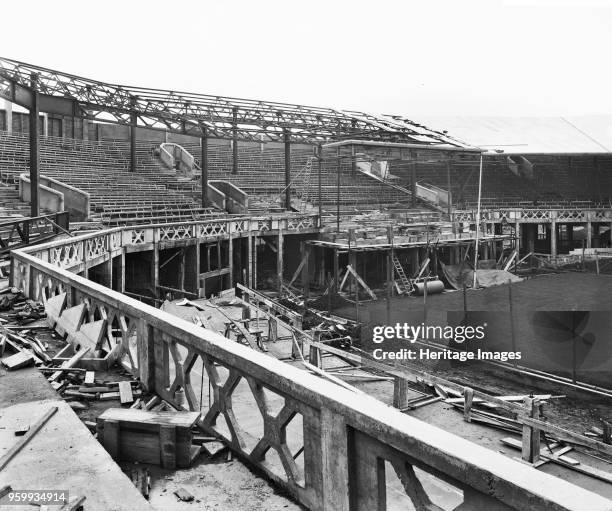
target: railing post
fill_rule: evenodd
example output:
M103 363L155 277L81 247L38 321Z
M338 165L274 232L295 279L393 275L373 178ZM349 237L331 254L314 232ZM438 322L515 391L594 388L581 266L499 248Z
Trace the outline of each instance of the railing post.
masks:
M347 428L344 417L324 407L320 412L321 466L321 473L322 491L320 503L320 511L349 511L349 476L348 441Z
M540 446L540 430L534 427L526 425L523 425L522 440L522 458L523 460L533 464L539 462ZM529 397L525 397L524 400L525 410L527 417L539 419L539 404L537 399Z
M137 329L137 343L138 365L139 377L142 384L146 390L151 391L155 390L155 363L154 336L154 329L148 325L143 318L138 320Z
M394 376L394 383L393 406L401 410L408 406L408 391L409 389L407 380L399 376Z

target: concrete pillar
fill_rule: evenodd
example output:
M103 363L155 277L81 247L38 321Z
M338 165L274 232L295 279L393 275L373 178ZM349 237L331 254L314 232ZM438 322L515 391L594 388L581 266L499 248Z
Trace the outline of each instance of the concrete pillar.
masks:
M590 220L588 220L585 226L586 230L586 248L592 248L592 224Z
M515 248L518 253L520 253L521 245L521 236L522 234L521 229L521 225L518 220L515 223Z
M555 219L552 219L550 228L550 232L551 256L554 256L553 257L557 255L557 224Z
M39 216L40 211L39 206L39 97L38 92L32 92L32 104L29 113L29 127L30 157L29 172L31 192L31 207L30 214L33 218ZM34 87L37 79L35 74L32 74L32 86Z
M6 130L8 133L12 133L12 104L10 101L6 100L4 101L5 107Z
M49 135L48 130L49 132L49 121L47 112L42 114L43 120L42 118L43 126L43 136L48 137Z

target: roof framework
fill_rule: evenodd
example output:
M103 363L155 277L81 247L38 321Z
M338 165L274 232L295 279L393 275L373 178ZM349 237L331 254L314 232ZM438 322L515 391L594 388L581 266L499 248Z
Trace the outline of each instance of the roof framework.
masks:
M412 143L432 148L443 146L460 149L471 147L458 140L403 118L385 115L377 116L360 112L265 101L111 84L0 57L0 97L30 109L36 93L40 111L61 115L80 117L92 120L216 138L263 142L276 141L287 141L316 144L337 140L354 139Z

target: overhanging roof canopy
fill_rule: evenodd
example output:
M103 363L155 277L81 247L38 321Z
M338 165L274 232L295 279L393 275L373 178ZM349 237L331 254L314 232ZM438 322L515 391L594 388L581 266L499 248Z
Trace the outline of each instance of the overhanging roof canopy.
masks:
M110 84L0 57L0 97L28 108L32 105L33 93L38 93L40 111L59 115L74 116L105 122L164 130L200 136L206 133L209 137L253 141L284 141L287 134L293 142L314 143L351 139L414 143L424 147L451 146L460 150L469 146L445 134L397 117L291 104Z

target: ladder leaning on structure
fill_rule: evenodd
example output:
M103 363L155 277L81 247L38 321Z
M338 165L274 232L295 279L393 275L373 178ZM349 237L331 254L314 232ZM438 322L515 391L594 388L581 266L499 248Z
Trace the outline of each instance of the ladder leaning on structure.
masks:
M395 280L395 284L399 294L408 294L412 290L412 286L409 280L406 275L404 270L398 258L394 254L393 259L393 263L395 271L400 280Z

